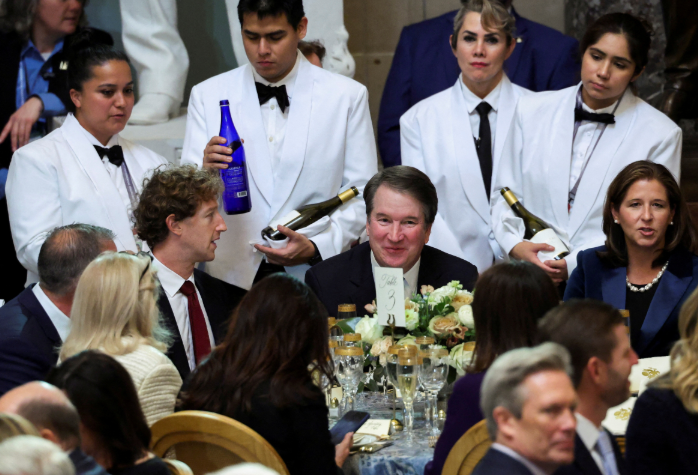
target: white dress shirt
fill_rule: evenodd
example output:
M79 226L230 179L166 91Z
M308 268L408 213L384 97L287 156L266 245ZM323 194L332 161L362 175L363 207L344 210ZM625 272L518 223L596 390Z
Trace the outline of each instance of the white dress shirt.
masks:
M481 102L487 102L492 108L488 114L488 118L490 123L492 153L494 153L495 136L497 120L497 113L499 105L499 100L502 84L501 80L493 90L482 100L475 94L462 82L462 72L458 82L467 106L471 128L475 139L478 138L480 126L480 116L476 109Z
M194 370L196 366L196 362L188 308L188 298L181 292L181 288L186 280L160 262L157 258L153 258L153 266L157 271L157 276L166 294L174 315L185 351L188 359L190 370ZM206 321L207 330L209 337L211 348L215 347L215 343L208 316L205 307L198 289L195 284L193 273L187 280L191 282L194 286L199 303Z
M577 421L577 427L576 431L585 446L591 455L594 461L598 467L602 475L607 475L603 463L603 458L598 448L597 443L599 437L599 433L602 428L596 426L589 420L579 413L574 413Z
M111 179L117 189L122 200L127 210L129 218L132 219L132 206L124 179L122 167L118 167L111 163L106 155L101 159ZM108 142L106 146L102 145L94 136L80 125L81 128L89 142L94 146L97 146L103 148L110 148L115 145L119 145L118 138L118 134L113 135Z
M523 464L533 475L547 475L543 470L518 453L512 449L496 442L492 444L491 448L499 451L507 455Z
M37 283L32 290L37 299L51 321L56 329L62 341L64 342L69 333L71 328L71 322L68 316L65 315L48 297L44 292L39 283Z
M272 168L275 176L282 154L286 125L289 115L290 108L294 102L292 98L295 82L299 68L301 53L297 50L297 58L294 66L287 76L275 83L271 83L258 74L254 68L251 67L254 80L267 86L278 87L285 86L290 104L283 113L275 96L260 106L267 139L267 144L272 161Z
M413 266L409 271L403 273L403 282L404 288L405 298L411 298L414 293L417 293L418 289L417 290L418 281L419 269L421 261L421 257ZM376 259L372 250L371 251L371 263L372 267L383 267L378 264Z
M572 190L579 177L583 167L594 147L593 145L597 143L600 138L601 131L604 124L587 120L581 122L575 138L573 142L569 186L569 190ZM608 107L597 110L593 110L582 102L582 106L585 111L595 113L613 113L617 103L617 101Z

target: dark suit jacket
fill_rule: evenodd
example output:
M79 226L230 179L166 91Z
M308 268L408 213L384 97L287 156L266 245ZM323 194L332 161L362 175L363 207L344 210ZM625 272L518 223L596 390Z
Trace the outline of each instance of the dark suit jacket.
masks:
M56 364L58 356L57 348L62 342L53 324L32 291L33 286L24 290L15 298L0 308L0 396L12 389L25 383L38 380L43 380L49 370Z
M224 338L226 334L228 321L234 309L247 292L240 288L213 277L195 268L194 273L195 284L201 296L207 316L208 316L215 342L218 345ZM182 342L177 323L165 291L161 288L158 300L158 306L162 315L165 325L174 337L174 341L166 354L178 370L184 382L190 371L187 355Z
M490 448L483 458L474 469L471 475L532 475L530 470L520 462L498 450Z
M675 475L692 475L696 473L698 465L698 451L695 444L698 439L698 415L687 412L682 402L671 389L658 389L649 387L638 399L633 409L626 433L626 459L629 473L636 475L670 474Z
M449 37L452 33L456 10L441 16L405 27L402 32L385 86L381 102L377 126L379 152L385 167L401 165L399 119L407 110L420 101L447 88L452 87L461 72L450 45ZM533 91L558 90L574 85L579 79L580 66L577 40L548 27L521 17L511 8L516 21L516 37L520 39L511 56L505 63L505 71L513 83Z
M670 257L668 266L660 282L641 328L641 339L634 349L640 358L668 355L673 343L679 339L678 326L678 315L683 303L698 285L698 257L683 248L677 248ZM603 263L596 254L596 250L606 250L605 245L579 252L577 259L577 266L570 277L564 296L565 301L574 298L590 298L606 302L619 309L625 309L626 283L627 267L610 267Z
M602 475L598 467L591 454L584 444L578 434L575 437L575 458L572 464L562 467L555 471L553 475ZM608 433L611 439L618 468L618 474L623 475L628 474L625 464L625 460L612 434Z
M344 303L355 303L359 313L367 303L371 303L376 297L375 285L371 266L369 242L366 242L343 253L328 259L310 268L306 273L305 280L325 306L330 316L336 315L338 305ZM430 285L436 288L443 286L454 280L459 280L464 289L472 290L478 275L476 267L464 260L425 245L422 251L418 279L418 290L421 285Z

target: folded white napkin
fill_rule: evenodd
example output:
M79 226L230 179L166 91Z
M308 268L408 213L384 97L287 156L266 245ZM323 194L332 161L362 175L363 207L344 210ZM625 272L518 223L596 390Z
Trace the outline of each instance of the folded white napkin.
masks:
M602 425L614 435L621 436L625 435L632 410L637 399L636 397L632 397L619 405L609 409Z
M630 376L631 386L631 392L641 394L647 387L650 382L657 377L670 371L670 357L668 356L661 357L645 358L639 360L638 364L632 367Z

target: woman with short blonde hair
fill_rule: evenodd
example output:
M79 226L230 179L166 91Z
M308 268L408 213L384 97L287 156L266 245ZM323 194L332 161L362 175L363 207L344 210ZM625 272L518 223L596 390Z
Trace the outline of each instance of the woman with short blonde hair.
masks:
M60 356L61 362L84 350L97 349L113 357L126 368L134 381L149 426L174 410L176 397L181 387L182 381L177 370L165 354L169 341L169 332L159 324L159 313L156 301L159 285L149 257L109 252L101 255L86 268L79 281L70 317L72 324L71 330L61 349Z

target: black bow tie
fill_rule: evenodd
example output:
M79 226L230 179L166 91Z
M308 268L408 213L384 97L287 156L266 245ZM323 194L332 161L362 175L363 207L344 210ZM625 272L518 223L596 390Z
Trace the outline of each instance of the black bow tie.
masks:
M593 113L588 111L578 106L575 110L575 122L587 121L591 121L606 124L614 124L615 120L614 115L610 113Z
M106 155L110 163L114 164L115 166L120 167L124 161L123 151L121 146L115 145L109 148L105 148L101 147L95 145L94 147L98 154L101 159Z
M268 86L258 82L255 83L260 105L262 105L269 101L273 97L277 98L277 102L283 113L288 106L290 105L285 85L279 86Z

